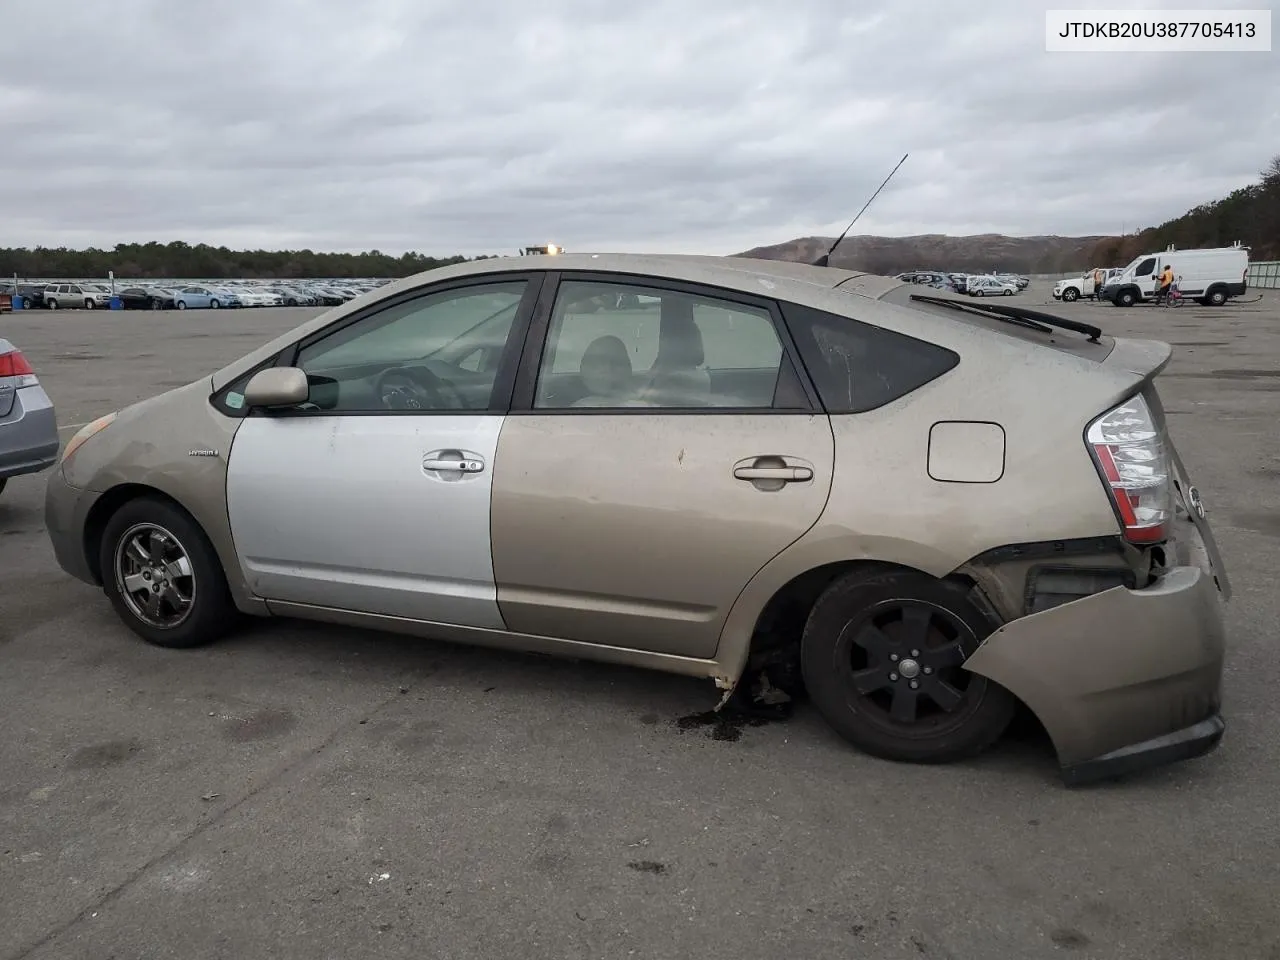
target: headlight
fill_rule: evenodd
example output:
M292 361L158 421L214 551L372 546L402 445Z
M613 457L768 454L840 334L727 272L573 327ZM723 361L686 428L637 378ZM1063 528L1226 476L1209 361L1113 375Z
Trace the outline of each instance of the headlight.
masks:
M117 412L112 412L85 425L75 434L67 444L62 455L63 463L86 441L110 425L117 418Z

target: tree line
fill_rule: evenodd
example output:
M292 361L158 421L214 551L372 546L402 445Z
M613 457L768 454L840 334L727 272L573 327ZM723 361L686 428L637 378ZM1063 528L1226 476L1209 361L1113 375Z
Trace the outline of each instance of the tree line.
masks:
M1124 265L1143 253L1166 249L1172 243L1176 249L1231 246L1236 240L1250 248L1250 259L1254 261L1280 260L1280 155L1271 160L1258 182L1234 191L1225 198L1198 206L1179 217L1124 237L1109 237L1097 243L1092 252L1090 265Z
M361 253L330 253L305 250L240 250L177 241L169 243L119 244L111 250L92 248L77 250L64 247L0 248L0 280L15 275L21 278L105 278L110 270L122 278L196 278L219 279L242 278L275 279L310 278L403 277L433 268L486 257L469 258L459 255L441 258L411 251L397 256L374 250Z

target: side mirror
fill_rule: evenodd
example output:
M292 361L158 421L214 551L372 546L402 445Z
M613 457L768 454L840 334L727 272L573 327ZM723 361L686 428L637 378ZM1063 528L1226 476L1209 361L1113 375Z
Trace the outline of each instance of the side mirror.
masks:
M259 371L248 381L244 392L245 404L249 407L286 407L300 405L309 399L309 384L306 374L301 369L294 367L273 367Z

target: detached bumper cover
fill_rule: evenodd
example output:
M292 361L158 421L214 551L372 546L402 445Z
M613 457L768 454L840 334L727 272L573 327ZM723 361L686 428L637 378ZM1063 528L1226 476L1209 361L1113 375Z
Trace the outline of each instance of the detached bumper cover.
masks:
M1069 765L1063 768L1062 776L1067 785L1076 786L1119 777L1154 767L1202 756L1218 746L1225 731L1225 722L1220 715L1215 715L1184 729L1116 750L1092 760Z
M1011 621L989 636L964 666L1007 687L1033 711L1049 733L1065 775L1081 778L1097 763L1112 771L1123 765L1131 769L1194 756L1211 749L1221 737L1219 714L1225 641L1218 592L1211 576L1196 566L1175 567L1154 584L1138 591L1119 587Z

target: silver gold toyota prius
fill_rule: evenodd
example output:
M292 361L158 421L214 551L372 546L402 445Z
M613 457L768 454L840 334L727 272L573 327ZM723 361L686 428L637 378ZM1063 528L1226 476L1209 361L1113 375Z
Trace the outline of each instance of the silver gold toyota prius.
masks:
M1021 700L1049 731L1067 782L1077 783L1205 753L1222 738L1223 603L1231 591L1199 498L1170 440L1154 379L1171 357L1166 343L1106 338L1097 328L1019 306L973 301L854 271L749 259L595 254L489 259L446 267L393 283L325 313L208 377L94 421L72 439L47 485L47 528L62 567L103 590L121 618L147 642L181 648L215 640L243 614L299 617L476 644L603 660L710 678L729 695L755 658L796 648L808 697L834 728L858 748L887 759L933 763L973 755L998 739Z

